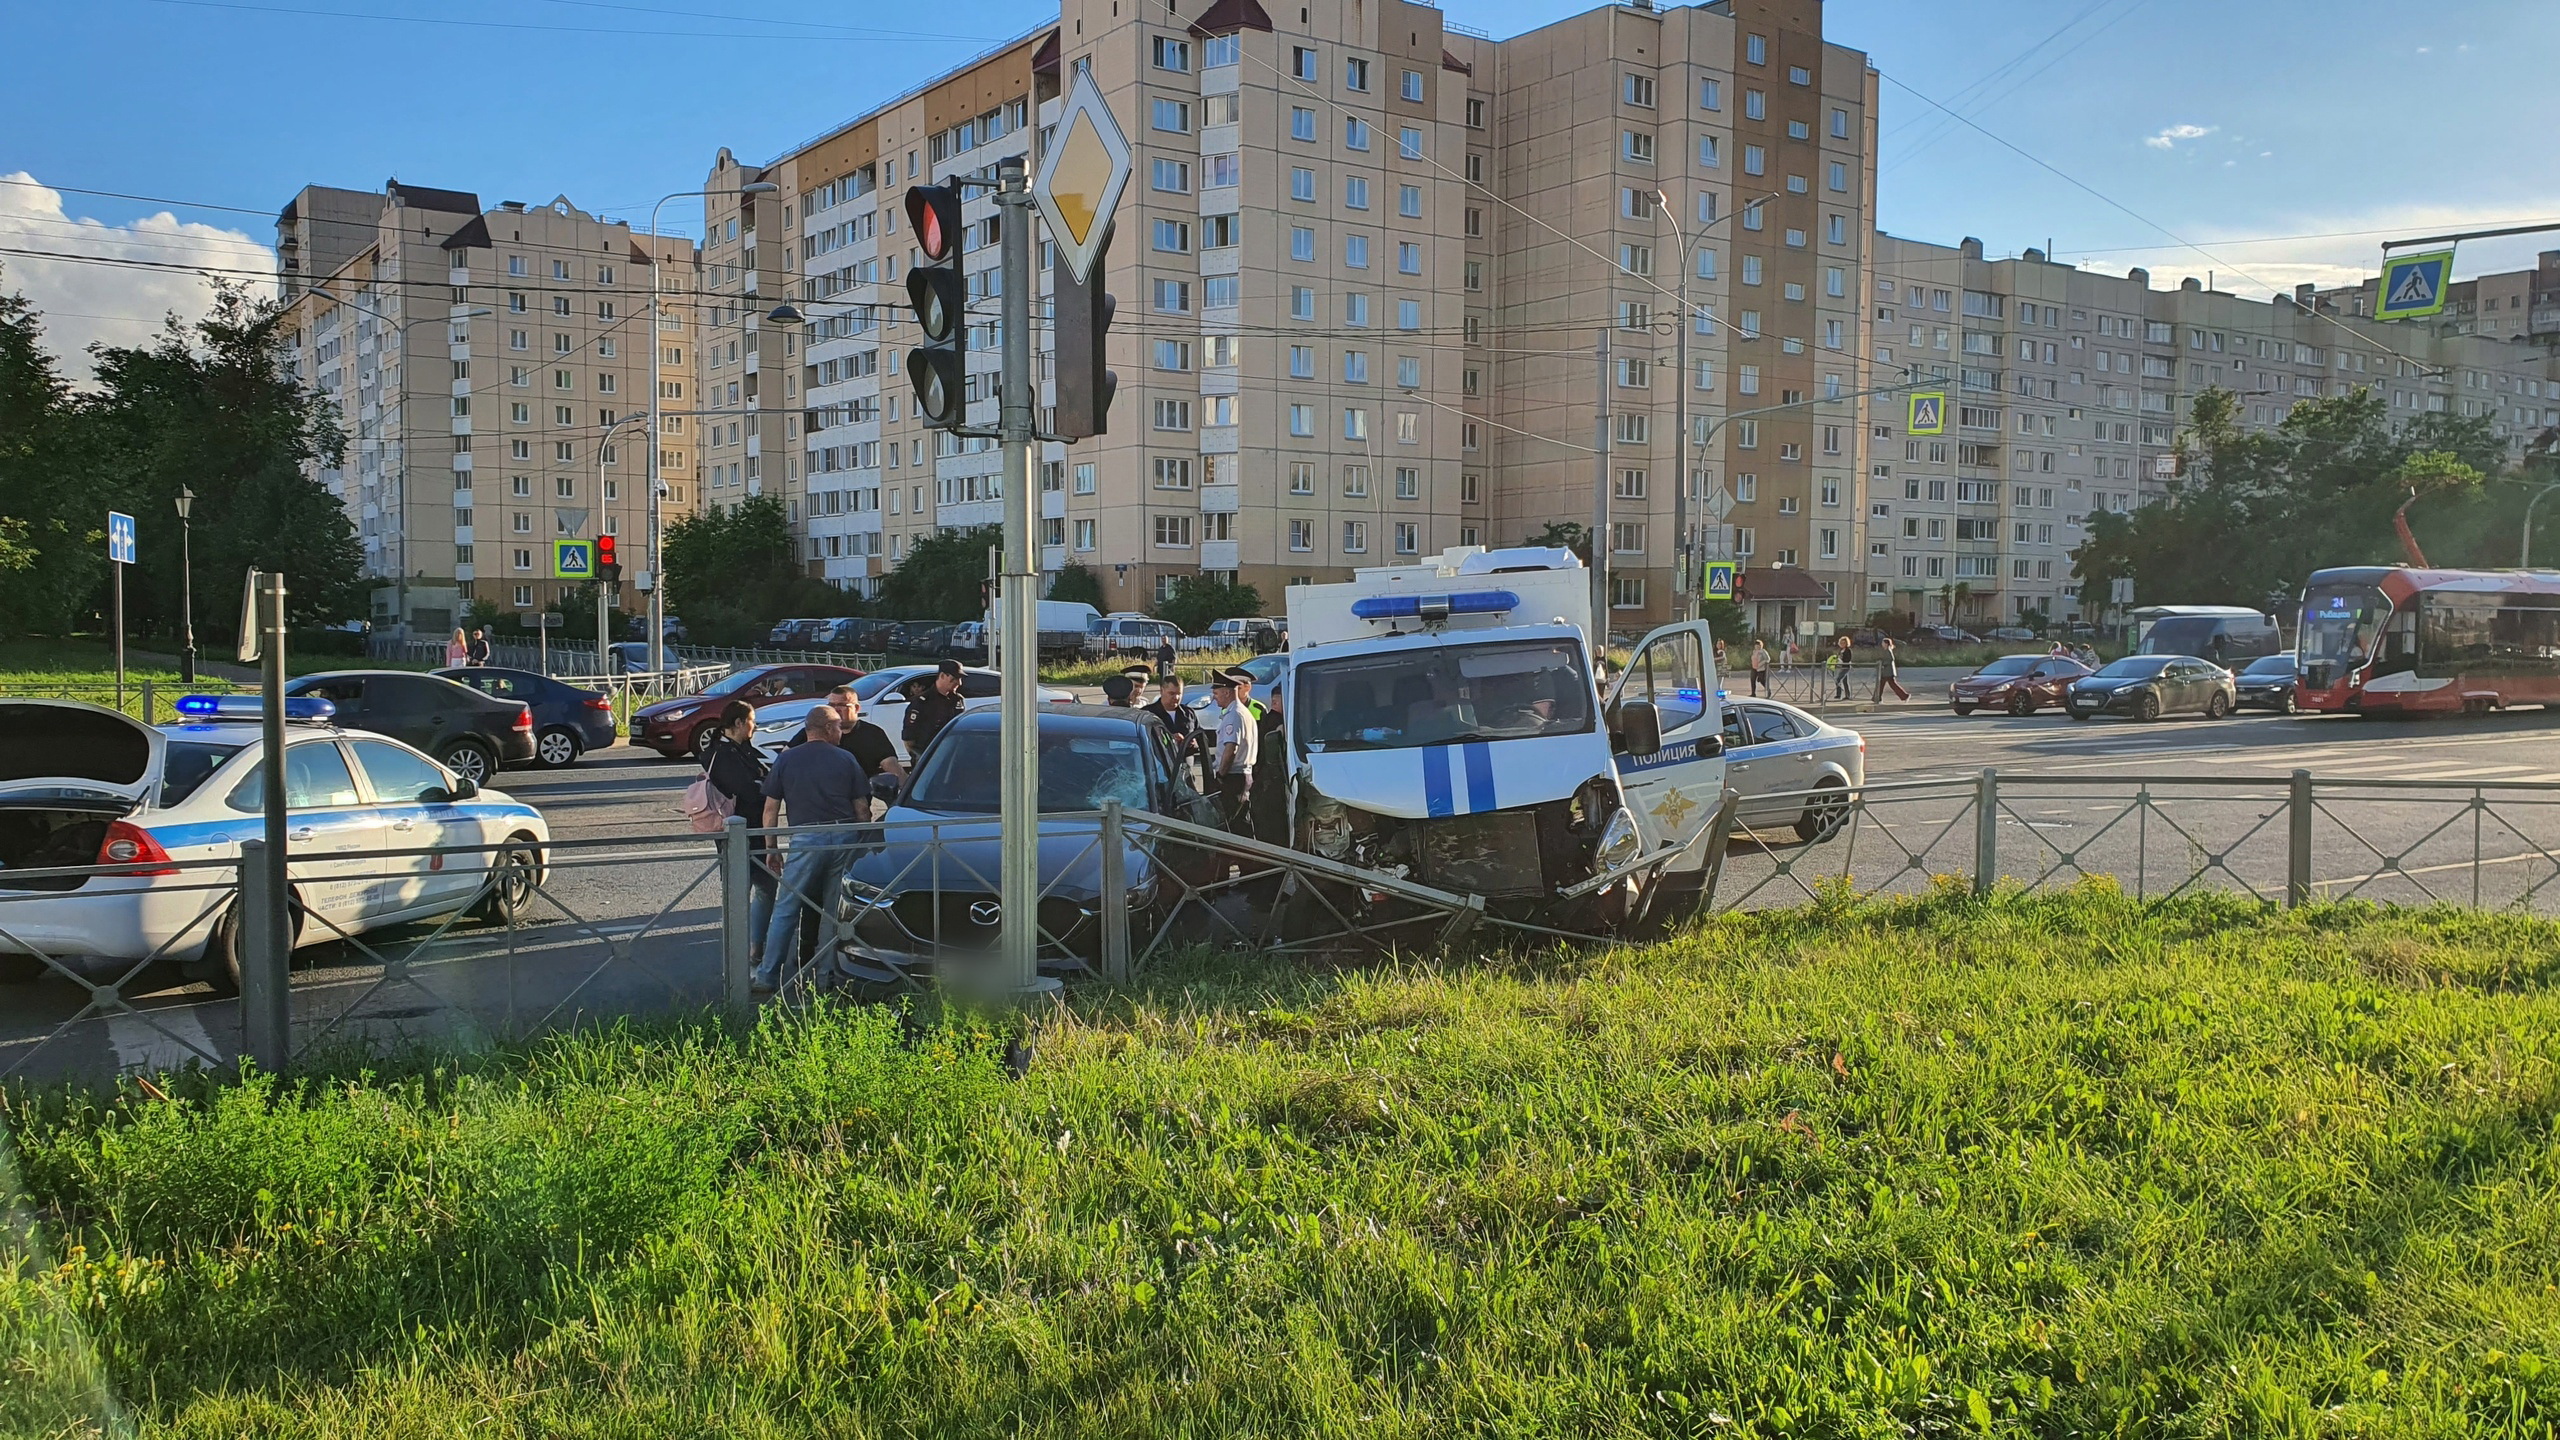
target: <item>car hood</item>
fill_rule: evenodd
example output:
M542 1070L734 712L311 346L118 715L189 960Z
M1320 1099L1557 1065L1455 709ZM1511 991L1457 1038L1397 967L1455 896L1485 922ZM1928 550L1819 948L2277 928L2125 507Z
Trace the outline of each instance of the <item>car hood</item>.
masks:
M1953 682L1953 687L1960 690L1989 690L2026 682L2025 676L1987 676L1972 675L1959 678Z
M714 702L714 698L697 695L658 701L641 707L633 712L632 720L636 723L672 716Z
M2072 682L2071 688L2075 690L2086 690L2095 693L2111 692L2119 689L2153 683L2160 677L2155 676L2109 677L2102 678L2095 676L2082 677Z
M111 797L130 805L141 804L161 776L165 737L155 728L103 707L69 700L15 699L0 702L0 801L70 791Z
M1329 798L1372 813L1393 818L1420 819L1514 809L1568 798L1592 776L1610 773L1612 764L1606 735L1596 729L1578 734L1395 749L1363 749L1310 752L1303 761L1315 790Z
M971 893L996 891L1000 885L1001 825L995 816L953 816L897 805L886 812L882 842L864 851L849 869L853 880L892 894L932 888ZM1038 828L1038 872L1043 895L1088 904L1100 895L1101 851L1097 842L1098 820L1044 816ZM1145 853L1132 844L1124 846L1124 873L1133 885L1146 873ZM924 822L943 821L937 831L916 823L904 828L897 822Z

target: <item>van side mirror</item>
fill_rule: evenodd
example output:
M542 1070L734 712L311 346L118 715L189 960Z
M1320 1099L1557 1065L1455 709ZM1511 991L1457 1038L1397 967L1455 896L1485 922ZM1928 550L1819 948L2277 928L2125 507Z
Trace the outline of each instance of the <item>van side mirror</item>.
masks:
M1650 701L1628 700L1617 706L1614 728L1626 754L1639 759L1651 757L1662 749L1659 712Z

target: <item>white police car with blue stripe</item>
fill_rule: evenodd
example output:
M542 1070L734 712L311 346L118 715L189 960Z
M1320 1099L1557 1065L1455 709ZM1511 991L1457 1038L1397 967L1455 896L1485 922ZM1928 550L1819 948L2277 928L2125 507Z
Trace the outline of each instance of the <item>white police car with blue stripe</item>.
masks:
M189 696L180 702L182 721L153 727L106 708L58 699L0 701L0 979L32 980L50 968L121 975L139 961L167 961L223 989L238 983L238 924L229 868L184 863L238 860L243 843L262 838L263 743L256 697ZM336 729L326 700L291 700L285 752L290 877L301 945L473 909L497 919L520 913L540 880L549 829L536 809L495 790L480 789L405 744L378 735ZM49 875L24 872L88 866L128 867L108 873ZM486 847L439 854L367 854L432 847Z

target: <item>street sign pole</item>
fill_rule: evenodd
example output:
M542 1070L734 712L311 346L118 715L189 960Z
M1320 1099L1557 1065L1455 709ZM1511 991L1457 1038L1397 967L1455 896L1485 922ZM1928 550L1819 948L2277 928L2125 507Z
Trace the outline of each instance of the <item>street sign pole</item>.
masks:
M123 575L125 567L121 562L111 562L111 601L114 638L115 702L120 711L124 703L126 684L124 607L123 600Z
M126 692L125 630L123 593L124 569L135 560L136 533L133 517L117 512L109 511L107 532L108 553L111 569L111 619L113 638L116 707L121 711Z
M262 766L261 803L264 864L261 868L262 893L240 896L244 920L248 907L256 907L262 924L240 927L241 936L261 935L263 946L243 946L241 999L244 1036L257 1037L251 1051L271 1070L283 1069L290 1059L289 967L295 936L289 898L287 786L284 763L286 732L284 709L286 580L280 572L252 572L260 640Z
M1033 374L1030 307L1033 199L1022 159L999 161L997 205L1003 217L1000 241L1001 307L1001 362L999 432L1002 455L1003 517L998 602L1006 638L1000 652L1002 764L1000 778L1000 945L1004 987L1019 997L1059 990L1059 983L1038 975L1038 835L1037 634L1040 580L1034 452L1036 392Z

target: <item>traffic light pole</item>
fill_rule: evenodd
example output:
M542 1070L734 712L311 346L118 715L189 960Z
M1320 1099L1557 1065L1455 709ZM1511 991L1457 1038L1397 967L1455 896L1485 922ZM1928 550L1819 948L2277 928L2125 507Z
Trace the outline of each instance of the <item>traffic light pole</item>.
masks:
M1037 526L1038 494L1034 465L1037 401L1031 332L1033 199L1022 157L999 161L997 205L1001 219L1001 357L999 433L1003 476L1003 530L999 573L1002 766L1000 780L1000 949L1004 982L1018 997L1058 991L1059 983L1038 974L1038 860L1037 611L1041 579Z

